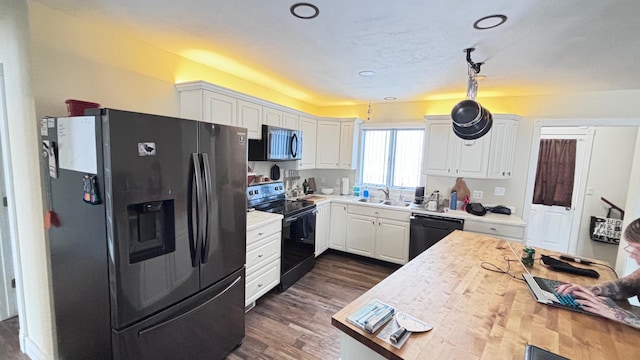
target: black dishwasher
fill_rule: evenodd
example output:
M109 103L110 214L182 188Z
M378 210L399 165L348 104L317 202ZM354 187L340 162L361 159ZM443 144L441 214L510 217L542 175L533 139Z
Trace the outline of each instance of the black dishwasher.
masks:
M413 213L410 219L410 233L409 256L409 260L414 258L427 249L432 246L452 232L456 230L463 230L464 223L463 219L452 218L440 216Z

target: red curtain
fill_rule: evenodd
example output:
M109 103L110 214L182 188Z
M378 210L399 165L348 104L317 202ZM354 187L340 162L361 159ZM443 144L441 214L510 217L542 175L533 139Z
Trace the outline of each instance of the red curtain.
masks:
M574 182L576 155L576 147L577 141L574 139L542 139L540 142L540 147L534 191L533 200L534 204L554 205L567 207L571 207L571 201Z

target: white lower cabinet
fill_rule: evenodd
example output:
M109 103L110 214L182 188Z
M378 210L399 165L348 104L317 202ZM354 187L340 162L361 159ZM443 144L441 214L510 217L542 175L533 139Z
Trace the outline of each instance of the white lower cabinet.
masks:
M338 203L336 204L331 204L330 219L330 227L329 248L342 251L345 251L346 247L347 229L347 205Z
M346 251L355 254L374 258L376 230L376 219L375 217L352 214L348 214L347 219L347 230Z
M464 231L475 232L506 240L519 242L523 242L525 231L525 227L523 226L486 222L470 220L466 219L464 225Z
M400 264L405 264L408 260L409 231L410 227L409 220L410 212L397 211L372 207L348 205L346 249L347 252Z
M329 248L330 229L331 219L331 208L330 203L323 204L317 205L316 223L315 238L315 256L317 257Z
M245 307L249 306L256 300L280 283L281 237L282 228L280 218L264 225L247 230L246 276L245 297Z
M378 219L378 227L376 233L375 254L375 258L386 261L401 264L405 264L408 260L408 252L410 224L408 223L394 220L384 219Z

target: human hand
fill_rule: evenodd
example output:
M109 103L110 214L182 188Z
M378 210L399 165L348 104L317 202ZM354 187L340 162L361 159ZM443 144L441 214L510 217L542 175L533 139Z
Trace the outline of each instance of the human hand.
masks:
M584 293L590 294L591 296L595 296L595 294L589 289L581 285L567 283L565 284L560 285L555 289L559 294L564 295L572 294L576 291L580 291Z
M603 316L603 317L615 320L622 320L621 313L626 313L626 311L613 302L610 298L594 295L591 291L583 288L574 290L572 294L576 302L581 305L584 310Z

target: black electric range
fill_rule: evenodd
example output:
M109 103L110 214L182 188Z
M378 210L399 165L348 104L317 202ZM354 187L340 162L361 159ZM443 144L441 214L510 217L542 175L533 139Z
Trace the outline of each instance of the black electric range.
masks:
M247 206L256 210L281 214L285 217L282 219L281 276L279 290L284 291L314 267L315 261L315 237L316 215L317 211L315 203L305 200L290 200L286 199L284 186L282 182L270 182L270 183L254 185L247 188Z

